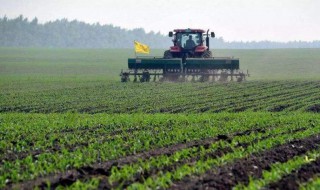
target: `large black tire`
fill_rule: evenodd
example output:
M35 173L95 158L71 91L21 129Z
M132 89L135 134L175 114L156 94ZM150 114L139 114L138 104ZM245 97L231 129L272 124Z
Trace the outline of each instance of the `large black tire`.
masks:
M207 50L203 52L201 56L201 58L211 58L212 56L212 52L209 50Z
M121 82L128 82L129 80L130 79L126 76L122 76L121 78Z
M164 52L164 56L162 56L166 59L170 59L174 57L173 56L171 52L169 51L171 50L167 50Z
M121 82L126 82L130 81L129 74L130 73L121 73Z

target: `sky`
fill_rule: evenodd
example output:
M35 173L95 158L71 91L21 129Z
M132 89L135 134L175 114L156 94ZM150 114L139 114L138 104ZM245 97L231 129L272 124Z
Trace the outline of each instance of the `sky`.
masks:
M89 23L112 24L126 29L143 28L148 32L152 31L166 34L170 31L177 28L199 28L216 32L216 37L222 37L227 41L260 41L265 40L286 42L296 40L307 41L320 40L320 0L0 0L0 17L6 16L9 18L15 18L21 14L30 19L37 17L39 21L43 23L47 21L65 18L71 20L75 19Z

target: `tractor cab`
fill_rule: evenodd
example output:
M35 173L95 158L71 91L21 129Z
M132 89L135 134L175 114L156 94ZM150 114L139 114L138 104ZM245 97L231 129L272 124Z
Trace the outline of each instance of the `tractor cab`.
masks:
M176 33L174 38L173 41L175 44L175 45L180 47L184 49L190 50L195 48L197 46L203 45L202 34L203 33L186 33L178 32L180 33Z
M174 58L195 57L207 57L212 55L211 51L209 49L209 33L208 35L209 29L206 34L205 31L200 29L177 29L173 31L175 32L169 32L169 37L173 37L173 45L175 46L171 46L169 51L165 52L165 57L169 58L173 57ZM214 37L214 33L212 31L211 33L211 37ZM204 46L204 41L206 41L206 43Z

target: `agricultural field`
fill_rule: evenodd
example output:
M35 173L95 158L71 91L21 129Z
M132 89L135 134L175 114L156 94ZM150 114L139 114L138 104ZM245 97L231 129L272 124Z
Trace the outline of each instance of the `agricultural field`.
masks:
M73 188L85 187L89 188L125 188L129 189L162 188L185 189L185 187L196 188L213 187L227 189L232 187L243 188L253 188L261 186L282 187L285 177L295 171L299 171L306 167L314 168L301 176L297 175L287 179L293 186L310 185L304 176L314 176L315 180L319 171L320 116L308 113L291 113L293 114L244 112L242 113L194 114L156 114L152 115L140 114L96 114L92 115L71 113L63 114L40 114L6 113L1 115L2 130L1 149L1 171L0 185L6 189L35 187L44 188L68 187Z
M0 112L56 113L67 112L90 113L188 113L204 113L254 111L269 111L273 112L284 111L320 112L320 83L317 81L250 81L243 83L218 84L206 83L149 83L151 84L110 82L103 83L99 82L83 82L79 88L77 83L69 87L51 86L52 89L41 90L28 88L29 85L44 85L42 84L30 84L20 88L13 86L21 84L14 84L4 91L1 95Z
M0 189L210 189L320 189L320 74L320 49L246 50L215 50L215 54L219 56L233 55L240 58L241 67L249 70L252 76L246 82L214 83L206 82L174 83L170 82L140 83L120 83L119 71L126 68L126 58L133 56L132 50L42 49L20 49L0 48ZM155 54L159 55L164 50L155 50Z

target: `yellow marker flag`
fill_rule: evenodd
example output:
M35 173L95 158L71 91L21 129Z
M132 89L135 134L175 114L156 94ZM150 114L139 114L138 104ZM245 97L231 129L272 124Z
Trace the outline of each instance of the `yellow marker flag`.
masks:
M135 51L137 53L144 53L149 54L150 52L150 50L149 46L146 45L138 42L136 41L134 41Z

